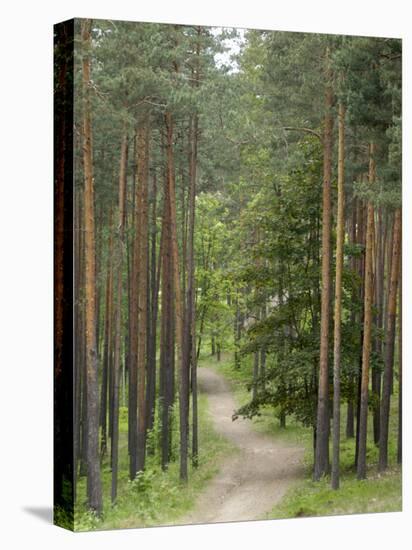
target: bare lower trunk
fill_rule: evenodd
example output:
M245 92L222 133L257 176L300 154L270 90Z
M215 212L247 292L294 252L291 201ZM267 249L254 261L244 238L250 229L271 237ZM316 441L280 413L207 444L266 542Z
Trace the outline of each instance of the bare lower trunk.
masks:
M167 468L170 460L171 434L171 418L174 393L173 387L174 369L174 326L173 273L171 253L170 218L170 209L168 204L169 200L168 195L169 191L166 176L165 180L164 203L161 243L161 276L162 280L161 299L161 322L160 345L160 371L159 390L161 422L161 433L160 437L161 455L161 463L163 471Z
M112 429L111 452L112 475L111 494L111 502L115 502L117 495L118 459L119 433L119 384L120 378L121 344L122 308L122 286L124 235L125 209L126 185L127 161L127 150L128 138L125 124L121 147L121 152L119 176L119 187L118 232L118 238L116 254L116 271L117 275L116 286L115 336L114 341L113 380L113 412Z
M392 252L392 256L387 309L387 321L385 343L385 364L383 378L380 427L381 429L379 447L379 470L382 471L386 469L388 465L388 446L389 424L391 387L393 372L394 349L396 316L396 303L401 247L401 211L399 207L395 213L395 217L393 231Z
M340 425L340 390L341 350L341 327L342 305L342 286L343 264L343 250L345 233L344 216L345 202L344 185L345 171L344 173L345 151L345 109L341 103L339 106L339 137L338 160L338 195L337 218L336 268L335 291L334 326L334 384L333 407L333 448L332 471L332 489L339 489Z
M399 290L399 306L398 329L398 343L399 365L399 375L398 380L399 384L398 389L398 428L397 451L397 460L398 464L402 464L402 401L403 397L402 395L403 391L402 368L402 255L400 250L400 257Z
M85 325L86 339L87 392L87 487L88 507L99 515L102 510L102 493L100 477L99 444L98 381L98 362L96 340L96 307L95 302L96 288L94 207L94 191L91 112L90 95L90 77L91 66L89 52L91 45L91 20L86 19L81 22L81 36L84 49L82 61L83 89L83 157L85 182L84 197L85 263L86 327Z
M368 402L369 382L369 371L371 348L372 320L373 284L373 250L374 228L374 209L373 204L369 201L367 212L367 228L366 237L364 299L364 314L362 360L361 386L360 405L357 474L358 479L364 479L366 476L366 457L367 435ZM370 144L369 184L373 184L375 180L375 159L374 161L375 148L374 144Z
M144 469L145 462L146 430L145 380L146 376L147 337L148 321L147 317L148 309L148 180L149 158L149 120L146 115L138 128L137 143L137 160L139 210L138 237L140 244L138 287L138 339L137 362L137 407L138 411L136 448L136 472Z
M104 335L103 354L103 364L101 390L100 410L101 442L100 453L102 458L107 450L107 408L108 386L109 373L111 370L111 344L112 322L113 285L112 262L113 249L112 226L112 211L110 211L109 220L109 232L108 247L107 270L106 285L105 308Z
M324 170L323 179L323 208L322 231L322 273L321 306L320 347L318 398L315 461L314 474L314 479L318 480L329 470L328 457L329 414L328 409L329 374L328 367L329 333L330 301L330 292L331 228L331 171L332 149L332 130L333 126L332 109L333 102L332 75L330 67L330 54L328 48L326 54L326 75L324 138L323 142L324 152L323 166Z
M154 425L155 411L156 383L156 353L158 305L158 286L157 273L156 250L156 237L157 231L156 226L157 185L156 174L153 175L152 199L151 241L150 262L150 292L151 296L150 303L150 325L147 356L147 374L146 397L147 406L146 409L146 427L147 431L152 430ZM148 452L153 452L155 449L148 449Z

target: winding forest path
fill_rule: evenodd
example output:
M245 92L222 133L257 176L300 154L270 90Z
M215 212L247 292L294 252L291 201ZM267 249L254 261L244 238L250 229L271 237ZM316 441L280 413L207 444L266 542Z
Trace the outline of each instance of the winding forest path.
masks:
M302 464L303 448L291 445L279 439L255 431L250 420L239 418L232 422L232 414L237 407L228 382L220 375L208 368L202 367L198 371L199 390L208 396L209 408L215 430L238 447L239 452L224 461L218 473L200 496L193 511L185 517L181 523L208 523L237 521L259 519L280 501L291 483L303 477L304 473Z

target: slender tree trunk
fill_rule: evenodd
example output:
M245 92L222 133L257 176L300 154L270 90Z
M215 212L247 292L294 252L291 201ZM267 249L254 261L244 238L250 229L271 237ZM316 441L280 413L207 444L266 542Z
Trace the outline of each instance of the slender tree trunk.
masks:
M375 259L376 272L375 281L375 299L376 307L375 322L377 330L382 328L382 311L383 305L382 301L383 293L383 264L382 259L384 255L382 246L383 242L383 234L382 209L379 207L377 225L376 254ZM380 404L381 382L381 376L379 366L375 366L372 371L372 390L374 399L373 416L373 422L374 444L379 445L380 417ZM374 340L374 350L377 356L381 351L381 341L379 333Z
M100 412L101 440L101 448L100 453L102 458L105 454L107 450L107 406L108 384L108 375L111 368L111 344L112 322L113 285L112 261L113 249L112 220L112 208L109 215L109 233L108 242L107 265L106 287L105 306L105 316L103 354L103 363L101 391Z
M328 457L328 437L329 431L328 396L329 386L328 363L329 335L330 294L331 226L331 172L332 150L332 133L333 125L332 110L333 102L332 75L330 67L330 54L328 48L326 54L326 74L324 135L323 142L324 153L323 166L324 170L323 179L323 209L322 232L322 274L321 307L320 350L319 379L315 459L314 480L318 480L329 470Z
M266 375L266 347L265 343L263 343L260 352L260 374L261 384L262 390L265 390L266 383L265 379ZM264 302L265 302L261 309L261 319L264 321L266 318L267 313L266 312L266 294L264 297Z
M236 295L235 304L236 306L234 320L233 332L234 344L234 367L239 370L240 367L239 347L240 333L240 319L239 302L239 298L237 293Z
M101 204L98 211L96 223L96 258L95 262L96 276L96 346L97 356L100 362L101 359L100 346L100 336L101 294L101 285L99 276L101 271L101 263L103 240L102 229L103 231L103 208ZM104 153L103 158L104 160Z
M345 194L344 190L345 174L345 107L340 102L338 115L339 121L338 162L338 195L337 218L336 268L335 291L334 322L334 384L333 407L333 448L332 471L332 489L339 489L340 422L340 391L341 351L341 328L342 306L342 286L343 264L343 251L345 232L344 216L345 204Z
M196 324L196 315L195 306L196 300L195 277L195 256L194 243L195 221L196 191L197 165L197 148L198 118L196 113L190 118L189 137L189 192L188 215L188 234L187 243L188 247L187 256L187 275L188 279L186 304L185 327L184 357L185 369L190 370L191 374L192 408L192 462L195 467L198 465L198 421L197 398L197 377L196 344L195 330Z
M118 213L119 217L118 222L118 238L116 259L117 261L116 269L117 273L116 282L116 296L115 327L114 353L113 376L113 418L111 448L112 480L111 489L111 500L113 504L116 500L117 494L118 462L119 432L119 391L121 350L122 304L123 261L125 209L127 170L127 149L128 143L127 128L126 123L124 126L121 147L121 152L119 176L119 202Z
M383 379L381 410L379 452L379 471L384 471L388 465L388 447L389 425L391 384L393 373L394 347L395 335L396 313L396 301L400 262L401 244L401 211L399 207L395 213L392 242L392 256L387 311L387 320L385 344L385 363Z
M139 238L140 234L139 228L141 211L141 196L139 186L136 182L137 178L137 167L138 149L137 136L135 133L134 140L134 167L133 224L134 232L131 263L130 299L129 308L129 387L128 412L128 428L129 458L129 474L131 481L135 478L137 470L137 438L138 424L137 407L138 399L137 395L138 379L138 323L139 315L138 292L140 272L141 243Z
M260 358L260 354L259 350L258 350L254 352L253 357L253 374L252 395L252 400L256 400L258 393L258 380L259 376ZM259 322L260 318L258 313L256 317L257 322Z
M355 377L352 373L349 378L349 394L347 406L346 434L346 438L353 438L355 433L354 430L354 401L355 381ZM357 206L357 200L355 196L352 201L351 239L351 243L356 245ZM352 257L351 260L351 272L355 275L357 268L357 263L356 259ZM352 325L354 326L356 321L356 314L353 308L352 308L350 317ZM357 298L357 293L355 288L352 293L352 298L354 304Z
M361 395L361 382L363 345L364 337L364 315L365 311L364 306L364 296L365 262L366 245L365 234L366 236L365 223L364 206L360 200L358 203L358 221L359 225L358 232L358 244L362 245L363 251L362 255L359 259L358 264L360 279L362 281L359 294L361 303L361 311L359 317L361 329L360 333L359 356L358 371L356 381L356 431L355 454L355 467L357 468L358 461L359 447L360 419Z
M145 393L146 353L148 321L147 316L148 306L148 185L149 149L149 120L147 115L138 128L137 145L138 158L137 163L139 193L140 201L138 230L138 238L140 242L140 247L138 287L138 342L137 365L137 406L138 410L136 472L144 469L145 462L146 432L145 426L146 414Z
M213 357L216 353L216 342L214 334L212 334L211 339L211 354Z
M80 461L79 476L87 476L87 459L88 453L87 448L88 444L88 430L87 423L88 425L87 417L88 413L87 400L87 376L86 353L85 328L85 311L82 311L81 328L83 331L81 339L82 358L81 387L81 436Z
M83 311L83 306L81 296L81 291L83 288L83 279L84 279L82 258L83 254L83 233L81 230L82 211L81 206L80 192L75 191L75 220L76 224L75 229L75 252L74 256L75 260L75 303L74 307L75 313L75 359L74 363L75 373L75 391L74 396L75 402L74 415L74 468L73 472L74 478L74 502L76 499L77 487L78 461L80 457L81 447L81 435L82 431L81 418L81 409L82 381L84 370L84 352Z
M98 363L96 343L96 307L95 303L96 289L95 250L94 205L94 192L91 112L90 92L91 66L90 58L91 40L91 19L86 19L81 22L81 35L83 47L82 67L83 85L83 157L85 182L84 195L85 263L86 325L85 329L86 335L87 394L87 433L88 437L87 454L87 487L88 507L99 515L102 510L102 493L100 475L99 446L98 380Z
M366 479L366 473L367 424L368 410L369 374L371 347L372 321L373 283L373 250L374 228L374 208L372 202L368 201L365 261L364 306L364 319L363 338L362 361L361 384L359 427L358 460L357 463L357 475L358 479ZM375 145L371 142L370 147L369 184L373 186L375 179Z
M397 460L398 464L402 464L402 401L403 397L402 395L403 391L402 362L402 252L400 247L399 285L399 306L398 329L398 351L399 357L398 398L398 428L397 451Z
M160 346L160 372L159 389L161 420L161 462L163 471L167 468L170 460L171 436L171 420L174 391L173 385L174 373L174 316L173 285L174 287L172 261L170 219L169 194L168 178L166 173L165 181L163 219L162 225L161 248L161 277L162 281L161 300L161 323Z
M187 477L188 437L189 384L189 367L184 360L183 353L183 337L184 317L180 284L176 221L176 208L175 177L173 144L174 126L172 114L168 111L165 116L165 120L167 132L167 169L169 193L170 222L173 266L173 273L175 297L175 310L176 318L175 323L177 347L178 363L180 427L180 480L186 481Z
M156 239L157 231L156 227L157 207L157 185L156 174L154 174L152 180L153 184L152 191L152 210L150 264L150 289L151 297L150 304L151 308L150 317L150 324L147 359L147 371L146 400L147 404L146 415L146 427L147 431L152 430L154 425L155 411L156 381L156 338L158 307L158 289L156 253ZM155 449L150 449L151 453Z
M388 330L389 324L389 309L391 285L392 262L393 260L393 242L394 222L393 215L392 220L391 236L388 241L387 254L387 263L388 267L387 272L386 302L386 309L384 313L384 331L386 336ZM392 396L393 384L393 368L392 371L390 385L390 392ZM385 335L384 354L385 356L386 342L386 337Z

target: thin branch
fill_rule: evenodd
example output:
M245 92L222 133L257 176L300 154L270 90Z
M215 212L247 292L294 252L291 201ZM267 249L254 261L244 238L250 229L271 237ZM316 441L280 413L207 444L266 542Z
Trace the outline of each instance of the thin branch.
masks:
M322 142L323 140L322 136L317 132L309 128L303 127L283 127L283 130L288 131L298 131L308 133L315 136Z

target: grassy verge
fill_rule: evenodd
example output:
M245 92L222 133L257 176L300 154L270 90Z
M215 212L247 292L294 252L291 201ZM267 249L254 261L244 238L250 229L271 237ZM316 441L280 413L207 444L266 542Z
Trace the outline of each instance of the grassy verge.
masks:
M231 452L235 452L234 447L214 431L208 411L206 398L200 395L199 402L199 464L197 468L189 467L189 484L182 484L179 479L178 446L178 438L177 427L173 436L174 444L172 456L173 460L165 473L161 470L158 456L148 456L144 473L131 482L128 478L127 429L127 409L121 410L120 433L118 499L113 507L110 502L111 474L107 459L102 466L102 477L104 508L104 513L101 519L86 511L85 501L86 495L85 478L81 478L78 485L78 504L75 511L75 531L130 528L178 524L180 519L192 509L197 497L208 481L218 470L220 461Z
M257 430L268 433L289 443L297 443L305 448L304 460L306 474L305 479L296 482L278 505L273 508L264 518L269 519L363 513L399 511L402 509L402 470L396 463L397 409L397 398L396 393L392 399L389 445L388 451L390 467L383 475L377 472L378 448L373 444L372 417L369 418L368 425L369 430L367 452L368 476L366 480L357 481L354 465L355 445L354 439L343 439L341 445L341 482L339 491L335 491L330 488L330 479L327 477L316 483L312 481L312 466L313 462L312 433L311 429L303 427L288 417L286 429L280 428L276 412L271 408L264 408L261 415L252 421ZM231 354L223 354L221 363L210 357L204 357L202 364L219 372L231 383L237 403L241 405L245 404L251 396L245 387L252 377L252 366L244 365L238 370L233 369L233 360ZM342 424L341 433L345 434L346 409L342 406Z

